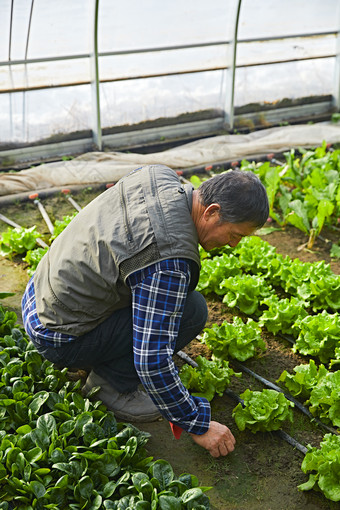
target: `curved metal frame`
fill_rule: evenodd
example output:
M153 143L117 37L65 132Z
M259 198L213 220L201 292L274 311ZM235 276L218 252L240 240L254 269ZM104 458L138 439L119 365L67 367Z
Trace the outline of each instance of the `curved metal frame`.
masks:
M93 0L93 28L91 32L90 54L74 55L68 55L57 57L29 59L28 54L30 34L33 12L34 0L31 0L31 7L29 16L24 59L20 60L12 60L12 39L14 0L11 0L10 25L8 52L8 62L0 62L0 66L9 65L9 71L11 75L13 65L21 64L28 65L35 62L66 60L80 58L90 58L91 74L90 80L92 93L92 136L93 146L98 150L102 150L102 133L100 103L99 57L125 54L175 50L204 46L225 45L230 45L232 58L219 70L224 70L228 78L228 82L224 89L225 97L224 110L224 126L233 131L234 121L234 107L237 48L239 42L238 37L238 30L242 0L235 0L234 7L234 28L233 39L229 41L216 41L205 43L153 48L146 48L123 51L114 51L99 53L98 44L99 0ZM334 86L334 98L333 102L336 109L340 111L340 18L339 20L338 42L336 54L336 74ZM23 92L23 130L25 130L25 92L29 89L26 76L26 88ZM186 72L200 72L212 69L198 69ZM122 79L130 79L130 77L118 78L108 81L118 81ZM134 80L145 76L133 76ZM274 39L270 37L255 40ZM172 74L181 74L187 71L183 71ZM10 93L10 111L12 98ZM245 39L243 42L253 41ZM306 34L310 36L316 34Z
M340 8L339 10L339 16L338 25L339 29L337 39L337 47L336 66L335 73L334 94L334 105L338 113L340 110Z
M92 43L92 49L90 57L91 63L91 79L92 99L93 121L92 127L93 139L93 143L96 149L100 151L102 150L102 131L101 124L100 101L100 87L99 70L98 47L98 29L99 7L99 0L94 0L94 21Z
M238 4L236 10L234 29L234 34L232 42L232 62L231 73L230 90L230 94L227 90L227 95L224 112L224 124L231 130L233 129L234 121L234 105L235 85L236 63L237 52L238 34L238 29L240 13L241 6L242 0L238 0Z

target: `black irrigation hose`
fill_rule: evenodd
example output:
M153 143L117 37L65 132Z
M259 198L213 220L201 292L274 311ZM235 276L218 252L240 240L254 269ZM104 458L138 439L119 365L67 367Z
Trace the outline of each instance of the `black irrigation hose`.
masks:
M292 446L301 452L301 453L306 454L308 450L307 448L298 442L292 437L283 431L279 429L278 431L274 431L279 437L283 439ZM192 358L182 351L178 351L176 354L190 365L197 368L197 364ZM235 393L231 390L227 388L224 392L224 394L239 403L244 404L243 400Z

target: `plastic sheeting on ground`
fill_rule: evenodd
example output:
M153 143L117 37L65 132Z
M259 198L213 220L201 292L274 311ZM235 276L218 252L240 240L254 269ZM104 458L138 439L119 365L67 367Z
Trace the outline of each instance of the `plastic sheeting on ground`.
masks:
M72 160L41 164L36 167L14 173L0 174L0 195L7 195L44 189L54 187L82 184L107 183L115 182L123 176L139 166L149 164L163 164L175 169L180 169L245 158L286 151L292 148L307 147L315 147L321 145L323 141L330 143L340 142L340 125L329 123L321 123L312 125L298 125L267 129L244 135L221 135L200 140L161 152L149 154L143 154L112 152L93 152L84 154Z

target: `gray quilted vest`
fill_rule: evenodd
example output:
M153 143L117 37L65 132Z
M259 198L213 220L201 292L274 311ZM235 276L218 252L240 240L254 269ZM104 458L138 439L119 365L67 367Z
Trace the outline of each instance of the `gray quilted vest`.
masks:
M197 232L191 216L192 198L192 186L181 184L175 171L163 165L150 165L138 169L121 179L117 184L100 195L84 208L57 238L39 264L34 279L38 317L43 325L52 330L78 336L91 330L118 309L131 305L131 292L126 283L127 277L133 272L161 260L178 257L189 259L191 268L190 290L194 289L198 281L200 264Z

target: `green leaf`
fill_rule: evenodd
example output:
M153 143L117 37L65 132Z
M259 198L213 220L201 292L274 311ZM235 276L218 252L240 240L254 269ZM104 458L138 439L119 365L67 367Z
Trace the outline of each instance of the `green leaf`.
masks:
M160 495L159 498L159 506L160 510L181 510L182 507L180 499L179 499L174 496L164 495Z
M43 454L43 450L37 446L38 447L36 447L25 452L25 457L29 463L34 463L38 461L42 456Z
M304 205L302 201L297 199L289 203L289 206L292 212L288 214L287 219L288 222L293 225L300 230L308 235L311 227L309 222L307 210Z
M167 461L161 459L152 463L149 469L151 476L157 479L160 485L161 490L165 490L169 485L172 481L174 477L174 473L172 467Z
M0 292L0 299L2 299L15 295L15 293L9 292Z
M29 406L30 411L34 414L37 414L41 408L47 400L49 396L49 392L43 391L36 394Z
M94 485L90 477L88 476L83 476L85 477L81 478L77 485L80 494L82 498L86 499L84 500L89 500L92 494L94 489Z
M37 428L41 430L46 435L51 438L57 433L57 426L55 418L50 414L46 414L41 416L37 419Z
M185 504L186 504L190 501L192 501L202 496L202 492L200 488L191 488L184 492L182 496L181 497L182 502Z
M39 499L43 497L45 495L46 491L45 487L44 486L41 482L36 481L32 481L29 485L33 493L37 499Z
M104 438L104 434L103 430L99 425L95 423L89 422L84 425L83 434L84 432L84 444L88 446L90 446L92 442L96 441L98 439L102 439Z

